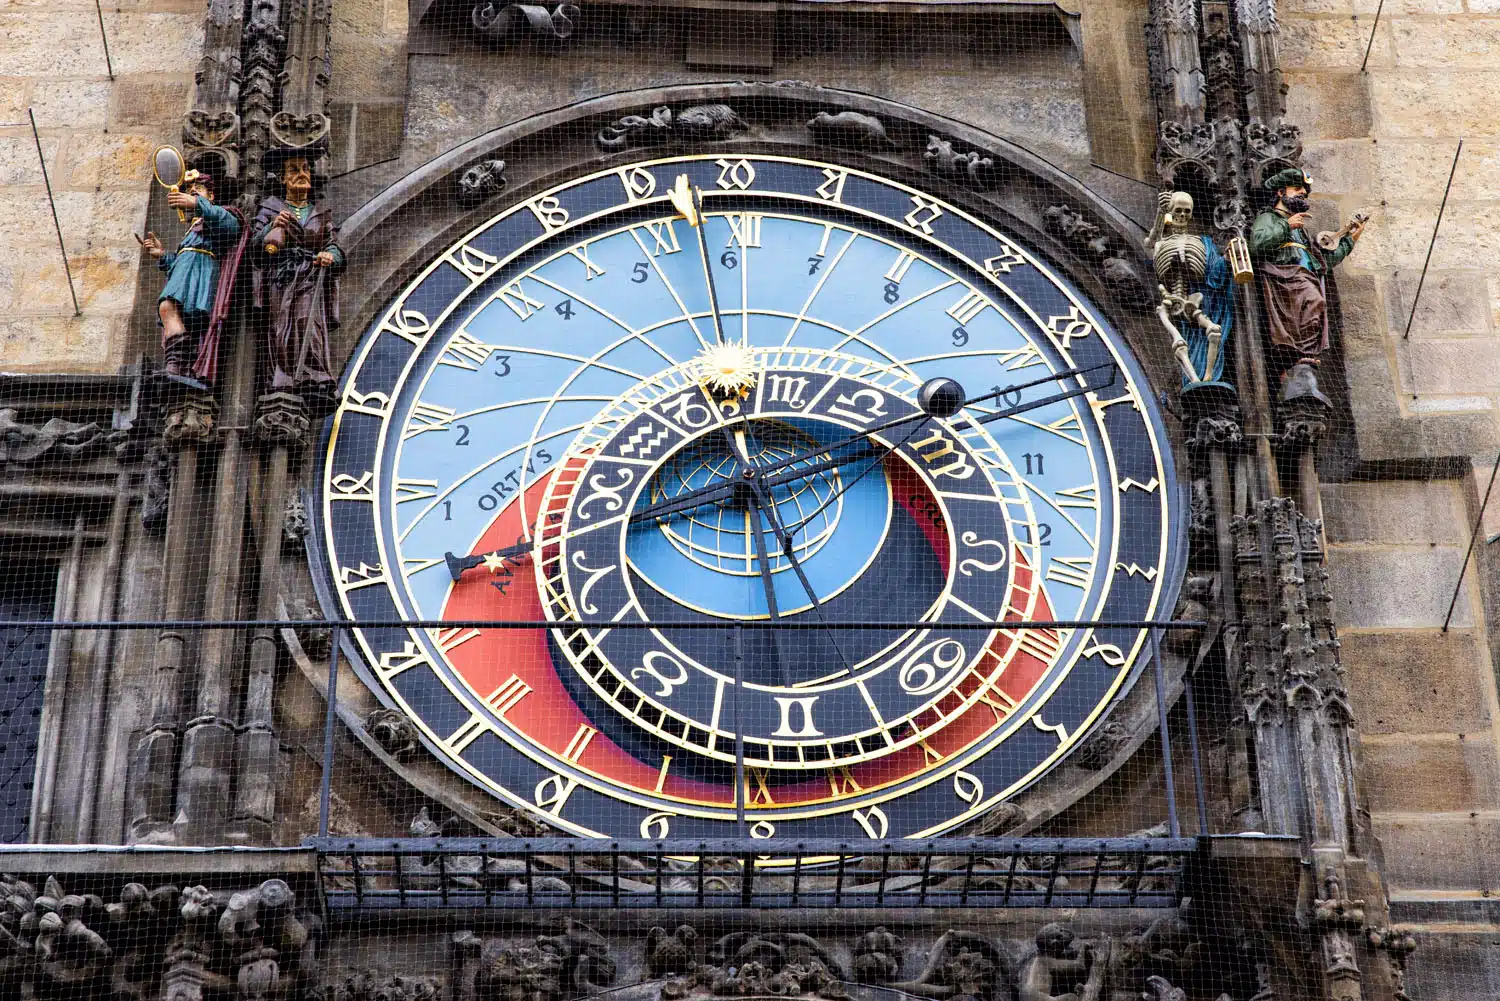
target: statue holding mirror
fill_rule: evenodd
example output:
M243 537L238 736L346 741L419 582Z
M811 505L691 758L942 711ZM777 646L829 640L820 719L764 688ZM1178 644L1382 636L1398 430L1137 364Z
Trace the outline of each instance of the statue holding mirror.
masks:
M167 277L158 299L158 316L165 362L164 373L168 379L196 390L211 390L217 375L218 345L243 245L243 219L238 210L215 204L216 178L207 171L187 169L179 151L164 145L154 155L155 177L168 190L167 202L189 226L173 250L169 251L153 231L135 238Z
M317 153L299 149L278 148L268 152L264 165L273 187L281 190L261 200L252 226L254 245L254 302L263 311L270 364L269 391L297 392L315 416L331 412L335 398L336 379L330 348L332 331L339 325L339 279L345 267L345 256L337 244L337 226L329 209L316 198L313 160Z

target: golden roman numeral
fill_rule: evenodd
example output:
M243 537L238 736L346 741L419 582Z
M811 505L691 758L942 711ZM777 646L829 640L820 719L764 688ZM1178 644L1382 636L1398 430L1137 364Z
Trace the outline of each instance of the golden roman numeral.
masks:
M382 652L378 658L377 671L382 680L388 681L392 678L411 668L424 665L431 665L432 661L424 649L415 640L408 640L401 650Z
M830 786L830 795L835 797L849 795L863 790L863 786L852 776L851 770L847 767L840 767L826 773Z
M583 244L569 249L568 253L574 257L583 264L586 270L585 277L586 281L591 281L596 275L601 276L607 273L605 269L598 266L588 257L588 244Z
M767 806L774 805L774 800L767 783L768 769L760 769L752 767L746 767L746 780L745 801L747 806Z
M899 252L896 259L883 276L889 281L898 283L902 282L906 274L916 259L914 254L904 250Z
M1055 629L1033 629L1020 630L1019 648L1050 664L1062 650L1064 639L1062 633Z
M513 673L500 685L485 698L485 702L502 718L533 691L532 687Z
M645 224L647 229L654 241L654 246L647 252L653 257L680 252L680 247L673 223L674 219L663 221L650 221Z
M961 325L966 325L971 321L986 307L990 305L988 298L976 290L971 290L945 312Z
M1058 497L1057 506L1097 510L1099 505L1097 485L1089 484L1080 487L1059 489L1057 493Z
M394 497L397 504L436 496L438 483L436 479L398 478L394 485Z
M488 360L491 353L498 351L500 347L482 342L466 331L459 331L446 347L438 360L439 364L447 365L470 371L475 371Z
M450 431L453 418L458 414L455 409L429 403L417 402L411 412L403 436L403 441L429 431Z
M761 247L761 232L763 217L761 213L730 213L725 216L730 232L730 237L724 246L731 247L737 243L741 248Z
M445 654L480 634L477 628L429 628L428 633L440 650Z
M500 290L499 297L523 322L544 306L542 302L532 298L522 289L521 282L518 280Z
M1088 581L1094 567L1094 559L1090 557L1055 557L1050 560L1046 576L1048 580L1086 590Z

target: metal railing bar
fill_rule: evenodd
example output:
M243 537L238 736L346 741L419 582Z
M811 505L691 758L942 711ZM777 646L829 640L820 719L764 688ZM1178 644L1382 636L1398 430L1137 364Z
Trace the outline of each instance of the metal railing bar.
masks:
M6 623L7 628L80 631L191 630L273 628L337 629L471 628L518 629L567 628L724 630L729 629L905 629L930 627L931 622L878 620L801 623L794 619L749 620L731 625L709 620L636 622L587 619L568 620L418 619L232 619L210 621L153 619L147 620L90 621L20 620ZM1008 620L982 623L958 621L942 624L945 629L976 630L1078 629L1110 629L1201 630L1209 624L1199 620Z

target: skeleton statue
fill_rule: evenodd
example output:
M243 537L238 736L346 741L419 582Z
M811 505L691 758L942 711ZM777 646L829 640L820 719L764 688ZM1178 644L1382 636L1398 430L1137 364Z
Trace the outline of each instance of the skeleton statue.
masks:
M1226 335L1227 317L1216 305L1221 296L1227 299L1230 287L1225 274L1227 265L1209 237L1192 235L1187 231L1193 215L1193 198L1183 191L1163 191L1158 196L1159 208L1155 224L1144 245L1152 253L1159 284L1160 301L1155 312L1172 337L1173 350L1188 385L1214 381L1221 371L1220 350ZM1212 303L1205 303L1205 289L1216 300ZM1224 317L1217 321L1214 313Z

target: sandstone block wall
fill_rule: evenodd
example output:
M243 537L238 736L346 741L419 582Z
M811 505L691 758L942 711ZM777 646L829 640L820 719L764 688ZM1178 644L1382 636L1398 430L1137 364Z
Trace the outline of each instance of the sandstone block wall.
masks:
M146 216L151 151L160 142L179 142L180 116L185 111L201 46L202 4L193 0L128 0L104 3L102 15L116 77L109 80L97 13L90 0L10 1L0 4L0 369L11 371L113 372L125 361L142 255L132 233L140 233ZM75 317L27 113L35 114L81 314Z
M1283 63L1288 86L1288 119L1303 126L1322 228L1331 228L1357 210L1373 210L1373 220L1356 253L1340 269L1340 288L1347 318L1346 345L1361 459L1483 454L1496 446L1496 402L1500 395L1500 341L1495 330L1500 308L1500 225L1493 210L1500 185L1500 116L1495 113L1495 95L1500 84L1500 8L1488 0L1401 0L1387 3L1376 28L1376 0L1286 0L1280 6L1284 30ZM1460 136L1466 141L1409 337L1403 337L1416 286ZM1366 72L1359 69L1370 44Z

